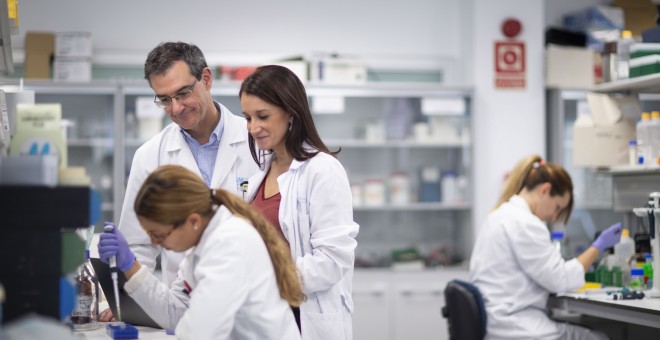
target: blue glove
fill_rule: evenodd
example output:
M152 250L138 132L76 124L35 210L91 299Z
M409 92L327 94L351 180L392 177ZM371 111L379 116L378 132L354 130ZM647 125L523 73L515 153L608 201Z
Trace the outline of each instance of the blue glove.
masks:
M117 267L124 272L131 268L135 261L135 257L128 244L125 238L115 225L110 222L105 222L105 226L109 225L113 226L112 232L105 232L100 234L100 240L98 246L99 258L105 263L109 262L110 257L116 256Z
M601 233L597 239L593 242L592 246L596 247L601 253L606 249L612 247L620 241L622 227L621 223L617 223L612 225L603 231Z

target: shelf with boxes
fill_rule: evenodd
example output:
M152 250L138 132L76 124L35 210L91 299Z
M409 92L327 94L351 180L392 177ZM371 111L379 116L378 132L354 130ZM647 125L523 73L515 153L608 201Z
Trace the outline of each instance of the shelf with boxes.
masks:
M470 107L472 92L470 88L451 87L422 83L386 83L355 85L319 85L310 83L306 85L315 122L323 139L333 151L342 148L338 157L348 172L351 183L367 192L366 183L373 180L381 181L379 203L365 201L355 206L355 219L360 225L358 257L367 265L388 265L392 260L387 260L392 250L408 247L418 247L424 255L441 249L452 254L451 258L466 257L471 251L471 206L469 196L472 180L471 160L472 154ZM118 221L127 177L134 153L139 146L169 122L167 116L153 104L153 93L145 80L118 80L85 82L25 81L23 89L35 91L36 103L57 102L62 104L63 117L74 122L69 128L68 147L72 156L71 165L86 166L95 187L101 188L106 218ZM241 116L238 82L224 82L216 80L211 94L234 114ZM19 80L8 80L0 85L18 86Z
M113 219L116 206L115 174L116 168L119 164L115 161L116 107L118 98L117 84L113 82L103 81L88 83L45 81L33 81L3 80L0 84L0 89L11 92L33 92L35 104L59 103L61 107L63 128L65 132L67 143L68 167L84 167L91 181L92 186L101 194L103 218L107 220Z

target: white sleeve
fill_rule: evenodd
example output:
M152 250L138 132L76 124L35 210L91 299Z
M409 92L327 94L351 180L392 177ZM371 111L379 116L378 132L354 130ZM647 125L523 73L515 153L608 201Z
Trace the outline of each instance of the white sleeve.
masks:
M157 159L153 155L149 155L146 149L149 149L149 144L154 140L150 140L138 149L134 156L129 176L120 219L118 227L126 239L131 249L139 262L153 272L156 265L156 259L160 251L160 247L152 245L149 237L141 227L134 211L134 204L137 193L142 185L144 181L154 167ZM152 167L146 165L154 163Z
M183 277L182 275L169 287L165 284L157 279L144 265L124 286L124 290L132 297L153 320L165 329L170 329L174 328L185 313L188 308L190 298L184 291ZM185 259L181 266L187 266Z
M298 217L301 231L308 227L310 235L309 241L312 248L312 252L296 259L296 265L302 276L303 290L306 294L327 290L339 282L347 271L353 268L357 243L355 239L359 229L358 224L353 221L352 195L346 172L339 162L334 161L322 163L323 169L319 168L308 177L309 188L308 197L309 203L297 201Z
M565 261L552 245L547 228L541 224L538 225L531 223L518 228L515 232L508 233L507 237L509 237L512 243L512 250L516 259L522 269L532 280L552 293L560 293L569 292L581 287L584 283L584 267L575 259Z

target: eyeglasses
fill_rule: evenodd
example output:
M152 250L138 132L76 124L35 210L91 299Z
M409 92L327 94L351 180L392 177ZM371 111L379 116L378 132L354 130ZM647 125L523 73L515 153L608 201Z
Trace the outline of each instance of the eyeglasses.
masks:
M166 240L176 228L174 227L172 227L167 233L163 234L154 234L152 231L148 231L147 233L150 238L157 243L160 244Z
M194 79L196 80L189 86L182 90L174 96L160 96L156 95L154 98L154 103L160 107L163 108L171 106L174 98L179 102L185 101L187 99L192 95L193 91L198 79Z
M163 234L156 234L152 232L154 231L147 231L148 236L154 241L159 244L162 244L172 233L172 232L184 223L185 223L185 220L173 224L169 231Z

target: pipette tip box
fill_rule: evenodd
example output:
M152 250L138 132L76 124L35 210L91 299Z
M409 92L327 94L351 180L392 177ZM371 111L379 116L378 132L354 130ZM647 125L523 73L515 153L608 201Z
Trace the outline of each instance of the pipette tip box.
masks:
M138 339L138 329L132 325L121 322L117 323L111 323L106 325L106 329L107 335L116 340L121 339Z

